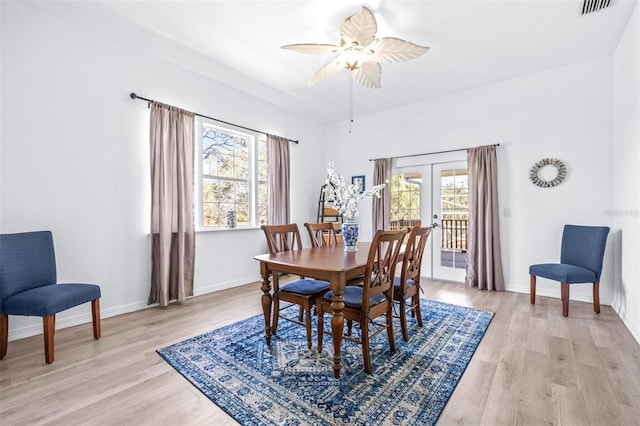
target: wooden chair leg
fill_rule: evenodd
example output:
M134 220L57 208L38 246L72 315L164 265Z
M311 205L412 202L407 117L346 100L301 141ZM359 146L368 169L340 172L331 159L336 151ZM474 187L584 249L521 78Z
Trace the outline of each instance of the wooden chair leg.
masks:
M318 344L317 342L318 352L321 353L322 352L323 330L324 314L323 307L321 302L316 303L316 313L318 317L317 323L318 331Z
M418 293L413 296L413 301L414 311L417 321L419 327L423 327L423 322L421 313L420 298L420 294Z
M304 310L305 312L305 316L306 320L305 323L306 329L307 343L308 349L312 349L312 329L311 312L311 308L310 306L306 306Z
M569 284L567 283L562 283L561 286L561 296L562 302L563 316L567 318L569 311Z
M278 321L280 313L279 304L279 298L277 294L278 293L274 293L273 298L273 311L272 315L271 334L274 335L276 334L277 330Z
M394 303L390 301L389 304L389 308L386 315L387 323L386 322L387 327L387 331L390 349L391 353L395 353L396 351L395 340L393 330L393 312L392 308ZM406 314L405 319L406 321Z
M55 323L55 314L43 318L44 339L45 349L45 357L47 364L51 364L54 360L54 345Z
M408 343L408 332L407 327L408 329L406 314L407 316L406 309L406 302L402 296L400 301L399 299L399 314L402 334L403 340Z
M530 302L532 305L535 304L536 288L536 276L534 275L530 275Z
M93 331L94 339L98 340L101 336L101 331L100 308L100 302L99 298L92 301L92 313Z
M8 343L8 314L0 314L0 334L1 332L0 341L0 359L2 359L6 356Z
M368 327L368 319L366 316L360 321L361 331L361 341L363 357L364 367L366 373L370 374L372 373L372 369L370 351L370 347Z
M599 282L594 282L593 285L593 295L594 311L596 314L600 314L599 292Z

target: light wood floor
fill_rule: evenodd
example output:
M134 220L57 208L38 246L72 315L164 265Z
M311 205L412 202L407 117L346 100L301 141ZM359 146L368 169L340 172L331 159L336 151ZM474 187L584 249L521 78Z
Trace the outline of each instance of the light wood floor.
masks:
M603 305L601 315L594 315L591 303L570 302L570 318L562 318L560 300L539 297L535 306L530 306L528 294L485 292L466 288L456 284L428 281L425 296L436 300L493 311L495 316L472 360L439 420L438 425L462 424L477 425L640 425L640 347L611 308ZM45 424L68 425L231 425L236 423L212 403L155 353L156 349L261 312L259 285L253 284L191 299L182 305L150 309L103 320L101 340L93 341L90 323L56 332L55 363L45 365L42 335L10 342L7 355L0 363L0 422L3 426Z

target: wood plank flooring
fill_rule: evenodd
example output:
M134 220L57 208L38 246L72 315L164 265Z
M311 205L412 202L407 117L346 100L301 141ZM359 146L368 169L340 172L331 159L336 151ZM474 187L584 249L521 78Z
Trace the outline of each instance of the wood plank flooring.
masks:
M601 315L594 315L591 303L570 302L570 317L562 318L560 299L537 297L536 305L530 305L528 294L479 291L450 283L427 280L424 297L495 312L495 316L464 375L438 421L438 425L640 425L640 347L612 309L603 305ZM165 308L153 308L102 320L102 339L93 341L91 324L58 330L55 337L55 363L45 365L42 335L9 342L7 357L0 362L0 422L1 426L24 425L231 425L237 424L156 354L155 349L262 312L258 283L189 299L186 303Z

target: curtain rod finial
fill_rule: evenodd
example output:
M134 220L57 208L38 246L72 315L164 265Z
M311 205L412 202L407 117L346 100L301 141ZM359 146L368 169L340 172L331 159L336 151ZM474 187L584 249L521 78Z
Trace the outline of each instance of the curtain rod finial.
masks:
M136 99L137 97L137 95L133 92L131 93L130 94L130 98L132 99Z

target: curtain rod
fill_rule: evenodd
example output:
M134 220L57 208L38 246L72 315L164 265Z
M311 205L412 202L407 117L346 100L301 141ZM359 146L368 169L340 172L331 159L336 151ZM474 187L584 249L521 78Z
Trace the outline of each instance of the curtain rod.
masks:
M267 135L268 133L250 128L239 125L218 119L197 113L193 113L197 116L205 118L222 123L240 128L246 130ZM155 102L154 100L142 97L137 95L136 93L132 92L130 95L131 99L138 99L143 100L149 102ZM300 142L297 140L287 139L291 142L297 144Z
M404 158L420 156L438 154L445 153L463 151L465 151L469 148L461 148L459 149L455 149L433 152L418 154L402 155L404 156L389 157L392 159ZM378 159L376 159L369 159L369 161L374 161ZM501 144L493 144L493 146L498 146ZM383 158L378 158L381 159Z

